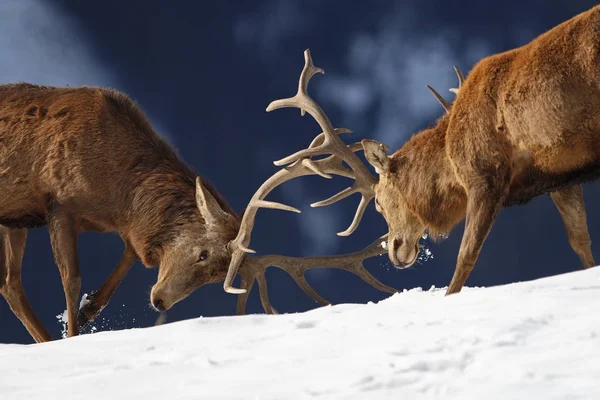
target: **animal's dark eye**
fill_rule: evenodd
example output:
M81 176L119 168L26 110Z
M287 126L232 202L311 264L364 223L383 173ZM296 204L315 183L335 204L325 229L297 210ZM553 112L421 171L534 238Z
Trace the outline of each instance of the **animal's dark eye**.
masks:
M199 261L203 261L207 259L208 257L208 252L209 251L205 250L201 252L199 257Z

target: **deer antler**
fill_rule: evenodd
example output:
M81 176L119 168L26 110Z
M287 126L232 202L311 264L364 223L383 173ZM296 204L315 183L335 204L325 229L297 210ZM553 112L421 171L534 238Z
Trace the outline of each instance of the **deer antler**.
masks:
M426 85L426 86L433 94L436 98L441 104L447 113L450 113L450 107L451 107L441 95L434 89L429 85Z
M264 200L267 195L276 187L285 182L298 177L310 175L319 175L327 178L331 178L330 174L334 174L354 178L354 173L342 165L342 160L334 156L318 160L302 159L285 168L280 170L265 181L252 197L244 213L237 236L229 245L232 252L232 257L224 284L225 291L234 294L243 294L246 290L233 288L231 285L240 265L244 261L245 253L255 253L255 251L248 248L255 217L259 208L267 208L285 210L300 213L299 209L278 203ZM318 135L311 145L317 145L323 140ZM334 133L339 134L350 131L346 129L336 129Z
M425 86L432 92L435 97L441 104L447 113L450 113L451 104L450 104L434 89L431 86L427 85ZM465 79L463 74L457 66L453 66L454 69L457 75L459 82L459 88L451 88L448 90L457 96L463 84Z
M297 94L290 98L273 101L267 108L267 112L282 108L296 107L301 109L302 116L306 111L313 117L322 129L323 140L320 144L297 152L273 163L277 166L282 166L303 158L326 154L331 154L345 161L354 173L355 183L350 187L325 200L311 204L311 207L318 207L330 205L356 193L361 193L362 197L358 207L353 221L346 231L338 233L339 236L348 236L353 233L358 226L368 204L374 197L373 185L377 182L363 163L354 153L335 133L332 125L327 116L317 103L307 94L307 87L310 80L316 73L324 73L323 69L314 67L310 51L304 51L305 65L300 77Z
M465 78L463 74L457 66L453 66L454 69L457 75L459 82L459 87L457 88L452 88L448 90L456 95L458 94L464 82Z
M275 313L269 301L265 274L267 267L274 266L286 271L306 294L322 305L329 305L330 303L319 295L307 282L304 275L307 270L317 267L324 267L348 270L379 290L394 294L396 290L381 283L365 269L363 263L366 259L383 254L387 251L382 247L382 243L387 241L387 233L362 251L341 255L299 258L276 255L269 255L246 258L241 274L241 285L248 291L238 297L237 310L238 315L245 314L247 300L255 281L258 282L261 303L266 313L271 314Z
M337 136L350 130L344 129L335 129L323 111L307 93L307 87L310 80L316 73L324 73L323 70L314 66L308 49L304 52L305 64L299 80L297 93L294 97L274 101L267 108L267 112L280 108L291 107L300 108L303 116L307 112L315 119L323 131L316 137L308 148L275 162L277 166L290 165L274 174L256 191L244 213L237 237L229 244L232 257L224 284L224 291L234 294L247 293L244 289L232 288L232 282L246 254L255 252L248 248L255 217L259 208L271 208L300 213L298 209L282 204L263 200L275 187L294 178L307 175L319 175L326 178L331 178L330 173L356 179L352 186L325 200L310 205L314 207L330 205L355 193L361 193L361 200L352 223L346 231L337 234L341 236L351 235L358 226L368 204L374 197L373 186L377 181L354 152L363 149L359 143L348 146ZM331 154L326 158L313 161L310 157L324 154ZM343 160L349 165L350 170L343 166Z

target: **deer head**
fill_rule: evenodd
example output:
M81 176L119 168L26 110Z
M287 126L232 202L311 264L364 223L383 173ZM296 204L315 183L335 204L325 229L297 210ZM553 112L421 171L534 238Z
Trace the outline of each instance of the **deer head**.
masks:
M178 227L177 234L173 239L163 246L160 261L158 279L151 291L151 303L158 311L165 311L197 289L205 284L221 281L225 275L225 269L231 259L231 253L227 245L236 234L239 229L240 221L237 216L223 209L218 202L202 183L199 176L196 180L196 202L200 218L185 222Z
M409 156L405 156L402 149L398 151L391 157L386 154L387 146L372 140L364 139L361 143L367 160L374 168L379 177L378 182L373 185L376 209L385 219L389 228L387 248L390 261L399 268L405 268L411 266L418 258L420 247L419 242L429 228L427 221L422 212L418 212L416 203L424 203L423 199L415 201L414 196L408 196L412 181L409 181L419 174L412 174ZM452 104L447 102L437 91L427 84L428 88L446 111L446 116L450 115ZM448 89L457 96L464 82L464 76L457 66L453 66L459 80L459 87Z
M399 268L410 267L416 260L419 253L419 241L425 232L426 228L416 214L413 213L403 195L402 179L399 179L398 173L402 163L402 159L392 159L387 155L385 146L373 140L366 140L361 141L366 159L375 169L380 179L373 187L376 209L385 219L389 228L387 248L390 261Z

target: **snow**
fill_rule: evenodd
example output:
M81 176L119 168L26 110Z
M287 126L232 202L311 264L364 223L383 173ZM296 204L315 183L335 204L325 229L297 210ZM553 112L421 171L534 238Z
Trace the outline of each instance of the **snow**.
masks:
M84 293L80 301L79 308L80 309L81 309L87 305L90 304L90 299L89 301L88 294L86 293Z
M61 326L61 336L62 338L66 338L68 333L68 313L66 309L64 311L57 315L56 316L58 322Z
M463 399L600 399L600 267L537 280L487 288L466 288L458 295L444 297L444 289L415 289L396 294L376 304L346 304L318 308L304 313L271 316L253 315L238 317L200 318L141 329L103 332L36 345L0 345L0 398L9 400L28 399L183 399L415 399L428 398Z

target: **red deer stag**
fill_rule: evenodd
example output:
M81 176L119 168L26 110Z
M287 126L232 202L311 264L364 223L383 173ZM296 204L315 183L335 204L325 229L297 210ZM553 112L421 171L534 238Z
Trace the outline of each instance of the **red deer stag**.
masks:
M420 131L391 156L386 155L386 146L371 140L362 140L366 158L380 176L378 181L364 180L326 201L312 206L324 206L358 192L363 196L352 227L343 235L352 233L370 199L376 198L376 208L386 219L389 229L387 247L390 260L401 269L414 264L419 252L419 240L426 231L435 237L447 233L466 216L465 228L455 271L446 294L458 293L464 285L495 219L501 208L524 203L539 195L549 194L561 215L571 247L580 257L585 269L595 265L592 255L581 186L583 182L595 180L600 176L600 20L600 5L555 27L522 47L482 59L466 78L457 70L460 82L459 89L450 89L458 96L451 105L433 91L447 111L434 127ZM300 151L275 163L281 165L323 154L339 155L338 150L343 144L332 132L330 122L306 92L309 79L318 70L306 52L306 62L296 97L271 103L267 111L282 107L297 107L313 115L326 133L329 143ZM229 272L233 273L237 267L233 260Z
M143 113L127 96L116 91L92 87L62 88L23 84L0 85L0 178L4 191L0 199L0 245L0 293L37 343L52 339L35 314L26 297L21 282L21 266L28 228L47 225L56 262L60 271L66 299L69 337L78 334L79 328L92 320L104 307L131 266L139 259L148 267L159 266L158 279L151 292L151 302L158 311L166 310L204 284L224 280L231 257L231 242L238 233L241 220L212 186L201 180L153 130ZM298 259L274 255L248 258L241 272L243 286L249 290L257 280L265 312L273 313L267 295L264 271L270 264L286 269L307 293L321 303L328 304L309 287L302 275L307 269L318 266L347 269L383 291L395 291L378 282L362 266L363 259L383 253L380 240L363 251L347 255ZM83 231L117 232L125 243L125 251L118 265L101 288L89 297L87 303L78 311L81 282L77 253L77 235ZM313 173L307 159L296 171L306 175ZM246 295L238 299L238 313L245 313Z

